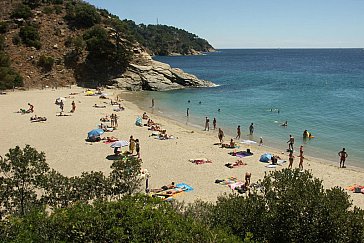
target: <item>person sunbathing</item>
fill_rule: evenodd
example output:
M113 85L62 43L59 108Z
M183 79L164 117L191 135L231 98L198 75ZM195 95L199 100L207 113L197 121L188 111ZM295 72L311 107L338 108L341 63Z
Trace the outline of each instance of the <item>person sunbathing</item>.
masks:
M148 119L150 117L145 113L147 112L144 112L142 118L143 119Z
M99 108L106 108L106 106L98 105L96 104L92 107Z
M234 141L233 140L232 138L229 144L222 144L222 147L225 148L235 148L236 145Z
M243 166L248 164L245 163L241 160L237 160L237 161L233 163L228 163L224 165L227 166L229 168L233 168Z
M55 115L58 116L70 116L72 115L66 114L65 114L61 111L59 115Z
M152 192L159 192L164 191L169 189L173 189L176 188L175 183L176 182L171 182L171 184L162 186L161 188L153 189L149 190Z
M104 117L100 118L100 121L103 122L109 122L110 120L110 119L107 115Z
M113 136L110 137L102 138L102 140L106 140L106 142L113 142L118 141L118 138L117 138Z
M30 121L33 122L38 122L45 121L48 119L45 117L38 117L36 114L35 116L30 118Z
M111 101L111 105L119 105L119 104L116 100L115 103L112 99Z

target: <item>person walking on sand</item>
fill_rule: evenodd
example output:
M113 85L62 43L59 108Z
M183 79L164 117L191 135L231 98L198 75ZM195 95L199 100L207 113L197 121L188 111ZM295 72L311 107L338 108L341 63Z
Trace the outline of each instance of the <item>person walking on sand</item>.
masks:
M206 115L205 122L205 129L203 130L208 131L209 131L209 119Z
M117 114L114 114L114 128L118 127L118 119Z
M264 138L260 137L259 146L263 146L263 139Z
M294 159L293 150L290 150L289 153L289 163L288 168L291 169L292 169L292 167Z
M76 109L76 106L74 101L73 100L71 105L72 105L71 113L74 113Z
M112 127L114 127L114 116L113 112L110 116L111 126Z
M64 110L64 105L63 100L61 100L59 106L61 110L62 113Z
M213 129L216 130L216 128L217 122L215 117L213 120Z
M219 128L218 135L219 140L222 145L223 142L224 133L223 130L220 128Z
M254 129L254 125L252 122L251 125L249 127L250 135L253 135Z
M136 151L138 159L142 158L140 156L140 146L139 139L136 139L135 142Z
M292 150L293 152L294 148L293 150L294 141L294 137L291 135L288 136L290 137L288 141L287 140L288 146L288 150Z
M135 147L135 141L132 135L131 134L129 141L129 152L132 156L133 155Z
M341 150L338 154L340 158L340 168L346 168L345 165L346 157L347 159L348 155L346 151L345 152L345 148L343 148L342 151Z
M240 139L241 135L241 130L240 125L238 125L237 130L237 134L236 139Z

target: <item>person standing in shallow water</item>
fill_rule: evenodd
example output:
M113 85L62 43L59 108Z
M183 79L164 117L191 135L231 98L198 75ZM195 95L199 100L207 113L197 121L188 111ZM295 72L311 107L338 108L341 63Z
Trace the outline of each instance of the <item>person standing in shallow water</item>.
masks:
M154 108L154 99L153 97L151 103L152 101L152 108Z
M340 158L340 168L346 168L345 163L346 159L348 156L347 151L346 153L345 148L343 148L342 151L341 150L338 154Z
M294 137L291 135L288 136L290 137L289 140L286 142L289 143L288 146L288 150L292 150L293 152L294 148L293 149L294 141Z
M250 135L253 135L254 129L254 125L252 122L251 125L249 127Z
M205 129L203 130L208 131L209 131L209 119L210 118L206 117L205 122Z
M189 108L187 108L186 113L187 117L189 117Z
M215 117L213 120L213 129L216 130L216 128L217 122Z

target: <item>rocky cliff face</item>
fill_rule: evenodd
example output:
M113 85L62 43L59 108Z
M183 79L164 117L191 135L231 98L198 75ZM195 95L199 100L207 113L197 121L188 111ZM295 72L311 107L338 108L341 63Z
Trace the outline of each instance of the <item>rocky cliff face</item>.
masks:
M217 85L209 81L199 79L195 76L184 72L180 69L170 67L170 65L153 60L147 53L139 50L136 50L138 54L134 60L135 62L129 65L126 72L113 80L115 87L122 89L137 91L144 90L161 91L165 90L182 89L188 87L213 87Z

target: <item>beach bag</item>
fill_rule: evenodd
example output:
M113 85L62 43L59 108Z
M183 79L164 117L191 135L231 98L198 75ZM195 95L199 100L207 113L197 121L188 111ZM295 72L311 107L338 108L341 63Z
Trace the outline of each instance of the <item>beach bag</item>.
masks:
M361 188L359 187L355 187L354 189L354 193L361 193Z

